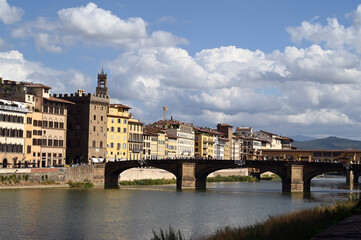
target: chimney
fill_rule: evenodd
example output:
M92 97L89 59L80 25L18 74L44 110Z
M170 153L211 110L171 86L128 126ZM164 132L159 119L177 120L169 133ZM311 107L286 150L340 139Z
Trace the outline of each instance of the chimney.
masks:
M78 88L77 93L79 97L83 96L83 95L85 91L81 89L79 89Z

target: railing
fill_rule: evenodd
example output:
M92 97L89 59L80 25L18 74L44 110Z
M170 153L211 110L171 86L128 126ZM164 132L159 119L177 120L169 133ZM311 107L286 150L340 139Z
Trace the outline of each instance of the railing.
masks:
M10 110L13 111L24 112L28 112L28 109L24 108L17 107L5 105L0 105L0 109Z

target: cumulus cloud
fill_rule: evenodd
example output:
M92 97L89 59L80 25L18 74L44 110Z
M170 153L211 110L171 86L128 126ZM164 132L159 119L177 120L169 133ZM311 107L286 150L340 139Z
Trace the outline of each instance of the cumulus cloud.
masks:
M361 121L361 116L353 114L354 108L349 107L357 104L361 101L360 92L361 63L358 55L344 50L323 49L320 45L314 44L306 48L286 47L283 52L279 51L267 54L259 50L252 51L231 46L212 49L205 49L197 53L192 57L183 49L170 47L166 48L150 48L131 51L123 54L117 59L106 64L106 69L110 70L112 78L109 83L111 95L115 96L120 100L126 101L131 100L141 104L145 109L145 121L151 121L151 118L158 117L158 107L165 105L170 109L169 114L181 119L207 124L215 126L216 122L228 122L236 126L248 124L274 130L284 131L285 126L303 125L311 127L318 124L331 125L339 124L354 125Z
M39 48L54 52L61 52L65 44L72 45L81 42L128 49L113 60L105 63L104 67L109 73L108 85L111 97L118 102L130 104L143 122L150 122L160 119L162 106L169 108L168 116L173 115L176 119L193 122L197 125L214 126L220 122L226 122L236 126L244 125L284 134L306 134L311 135L316 131L320 134L328 134L357 137L357 130L361 124L361 62L358 42L354 40L361 31L361 5L353 12L347 15L353 21L350 27L342 26L337 19L329 19L325 26L314 22L304 22L298 27L287 28L295 41L309 40L311 44L302 47L288 46L283 49L268 53L258 50L253 51L233 46L223 46L211 49L203 49L192 56L184 49L177 47L179 41L170 33L160 31L147 33L147 23L141 18L122 19L110 12L91 3L85 6L60 10L56 21L52 22L42 17L13 31L13 36L20 37L33 36ZM20 53L16 52L0 52L0 72L8 73L9 78L14 78L38 81L38 79L56 88L60 92L72 92L76 89L92 85L91 80L78 71L71 69L65 72L45 68L41 64L27 61ZM51 84L48 79L54 79Z
M335 49L342 49L346 48L355 49L359 54L361 51L361 44L359 40L361 36L361 5L358 5L357 9L353 12L345 15L351 19L351 26L348 27L340 24L337 18L328 18L326 27L320 23L316 22L303 21L300 26L296 27L290 27L286 29L291 35L292 40L296 42L300 42L303 40L307 40L319 44L325 44L325 47Z
M24 11L20 8L14 6L10 6L7 2L6 0L0 0L0 20L5 24L11 24L20 21L22 16L24 13Z
M79 88L83 88L89 91L93 89L88 89L91 84L91 79L86 76L80 72L75 70L70 69L69 71L61 71L45 67L39 62L34 62L26 60L21 52L14 50L10 51L0 52L0 76L4 79L19 81L32 82L42 83L51 86L53 93L69 92L73 92Z
M156 31L149 34L147 30L148 23L141 18L138 17L126 19L122 19L115 15L110 11L99 8L95 3L89 3L85 6L62 9L58 11L58 19L55 21L50 21L40 16L36 21L27 23L13 30L12 35L20 38L33 37L38 48L54 53L59 53L63 51L64 46L73 46L77 41L100 46L109 46L121 49L132 49L148 47L160 46L164 47L169 46L175 46L179 44L186 44L187 40L183 38L177 37L168 32Z

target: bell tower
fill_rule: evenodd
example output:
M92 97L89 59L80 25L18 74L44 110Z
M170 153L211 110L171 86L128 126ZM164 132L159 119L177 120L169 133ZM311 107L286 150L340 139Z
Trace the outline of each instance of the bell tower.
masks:
M102 70L101 74L98 74L98 78L96 90L96 94L99 95L108 95L107 80L107 74L104 74L103 67Z

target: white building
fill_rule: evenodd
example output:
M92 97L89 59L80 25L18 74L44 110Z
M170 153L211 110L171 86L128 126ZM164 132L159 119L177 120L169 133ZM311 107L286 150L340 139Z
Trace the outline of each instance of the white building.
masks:
M11 100L0 99L0 163L5 169L9 164L14 165L20 163L25 159L25 138L24 134L25 130L25 116L28 111L24 102L10 101Z

